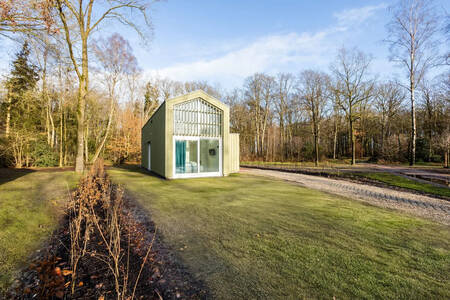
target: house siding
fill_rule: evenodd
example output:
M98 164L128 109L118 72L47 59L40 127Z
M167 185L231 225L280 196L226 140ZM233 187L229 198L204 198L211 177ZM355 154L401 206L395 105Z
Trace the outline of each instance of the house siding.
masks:
M166 129L166 105L164 101L147 123L143 126L141 133L142 149L142 156L141 163L142 167L147 168L148 166L148 143L151 143L151 170L161 176L165 177L165 155L166 137L165 133Z

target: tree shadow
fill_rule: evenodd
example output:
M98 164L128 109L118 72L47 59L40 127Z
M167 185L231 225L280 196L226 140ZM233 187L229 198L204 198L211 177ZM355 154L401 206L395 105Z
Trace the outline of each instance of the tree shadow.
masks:
M35 172L35 170L28 169L24 169L4 168L0 168L0 185L1 185L19 178L33 172Z
M154 177L159 179L163 179L165 180L166 178L154 172L148 170L137 164L122 164L120 165L116 165L106 168L115 168L119 169L132 173L139 173Z

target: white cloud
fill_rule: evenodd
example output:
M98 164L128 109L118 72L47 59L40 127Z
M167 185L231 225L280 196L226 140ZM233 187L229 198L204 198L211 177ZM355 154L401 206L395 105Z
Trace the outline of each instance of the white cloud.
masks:
M237 49L232 49L225 53L221 53L210 59L200 59L195 61L180 63L156 70L146 70L146 76L155 76L166 77L176 80L186 81L191 80L206 80L210 82L219 82L223 86L227 88L241 85L244 78L256 72L267 72L273 74L280 72L287 71L295 73L305 68L326 69L329 65L330 61L334 58L336 49L344 44L346 37L354 35L355 30L350 30L352 24L359 24L370 19L377 11L386 6L382 4L377 6L370 6L347 10L334 14L338 22L333 26L315 33L291 33L271 35L259 38Z
M367 6L363 7L344 10L333 14L333 15L337 20L339 24L344 26L347 25L356 25L364 22L370 18L378 11L387 7L386 3L382 3L375 6Z

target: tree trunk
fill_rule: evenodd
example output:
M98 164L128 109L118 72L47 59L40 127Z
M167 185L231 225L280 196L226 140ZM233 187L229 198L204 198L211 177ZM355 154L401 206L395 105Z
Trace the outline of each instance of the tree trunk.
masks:
M100 154L100 153L104 147L107 139L109 135L111 125L114 113L114 97L111 97L110 104L110 112L109 114L107 126L104 137L103 138L92 159L91 163L94 164L95 162L98 158Z
M444 157L444 167L447 168L449 167L449 150L447 150L449 149L445 150Z
M62 105L63 101L61 98L60 109L60 135L59 154L59 167L62 167L63 165L63 145L64 141L63 130L63 124L64 118L63 107Z
M386 131L385 128L386 127L385 125L384 116L382 122L381 126L381 130L380 145L380 154L384 157L384 148L385 132Z
M335 115L334 126L334 131L333 148L333 158L335 161L336 157L337 140L337 137L338 125L336 116Z
M428 161L431 162L432 160L432 131L430 127L429 134L429 146Z
M86 165L89 161L88 143L89 131L89 127L87 126L85 126L85 130L84 143L85 148L84 151L85 158L84 156L85 161L84 161Z
M410 160L410 164L412 167L415 163L416 147L416 128L415 107L415 84L414 69L412 69L414 65L414 54L415 54L412 50L410 58L411 62L410 77L410 89L411 111L411 147Z
M315 132L314 137L315 156L315 166L317 167L319 163L319 142L318 138L319 140L318 134L319 133Z
M63 113L64 125L63 123L64 131L64 156L63 165L67 165L67 122L66 118L67 118L65 113L63 109Z
M11 108L12 104L11 99L9 95L9 93L7 97L6 114L5 131L5 137L8 138L10 134L10 128L11 112Z
M84 172L84 152L85 148L84 146L85 142L84 138L85 130L85 120L86 98L88 94L88 50L87 37L82 37L82 73L79 79L79 84L77 110L77 149L75 165L75 171L79 173Z
M50 147L53 148L54 148L55 142L55 126L53 118L51 112L50 108L49 110L49 116L51 128L50 141ZM50 102L49 104L49 109L50 107Z
M351 150L351 165L354 165L355 163L355 159L356 157L355 152L356 154L355 145L355 137L353 125L353 121L351 117L349 122L350 128L349 127L350 132L350 136Z

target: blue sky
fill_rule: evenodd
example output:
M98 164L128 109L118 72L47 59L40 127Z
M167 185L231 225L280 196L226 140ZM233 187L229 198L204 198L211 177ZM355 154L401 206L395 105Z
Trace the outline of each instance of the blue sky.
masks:
M393 3L389 1L303 1L286 0L260 1L253 0L243 1L202 1L170 0L157 3L153 6L154 37L149 46L139 46L136 38L131 39L141 67L145 70L146 76L155 75L180 80L205 80L219 84L226 89L241 85L244 78L256 72L266 72L272 74L280 72L290 72L297 73L304 69L309 68L327 71L337 49L343 46L356 47L373 56L372 71L382 78L386 78L402 76L402 71L392 65L388 60L388 47L382 41L386 36L385 24L389 21L388 6ZM448 1L436 2L439 7L449 9Z
M369 0L360 1L340 0L329 1L261 0L170 0L154 3L150 13L154 28L153 37L148 45L144 45L131 29L116 25L105 24L98 33L106 35L117 31L130 41L140 66L144 71L144 79L153 76L166 77L176 80L206 80L227 89L241 86L245 77L249 76L256 72L275 74L279 72L291 72L295 74L305 69L313 69L327 71L336 54L337 49L343 46L356 47L373 56L372 71L382 79L396 77L404 77L402 71L388 61L388 46L381 41L386 37L385 24L389 21L388 6L394 2ZM449 1L439 0L435 2L439 8L449 11ZM5 49L10 58L13 51L4 46L2 50L4 59Z

